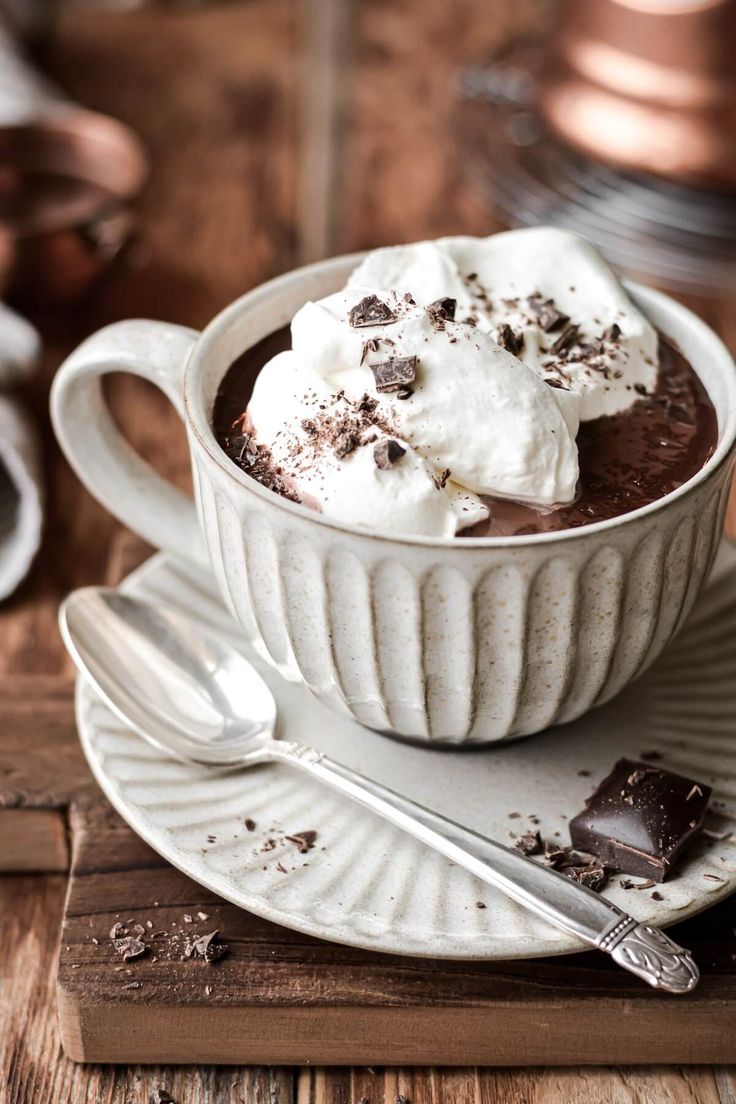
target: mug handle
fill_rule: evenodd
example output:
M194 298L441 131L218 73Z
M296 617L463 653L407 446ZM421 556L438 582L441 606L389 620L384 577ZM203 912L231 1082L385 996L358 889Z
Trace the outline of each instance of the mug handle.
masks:
M57 373L51 391L51 415L56 435L69 463L81 481L107 510L152 545L184 558L200 567L209 563L193 500L161 477L139 457L117 429L103 395L102 376L114 372L128 372L153 382L168 398L184 421L183 378L188 358L199 336L196 330L159 321L133 320L114 323L85 340L66 360Z

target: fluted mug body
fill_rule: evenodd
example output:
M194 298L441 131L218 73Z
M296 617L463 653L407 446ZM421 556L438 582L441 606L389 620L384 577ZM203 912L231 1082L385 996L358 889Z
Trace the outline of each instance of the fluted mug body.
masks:
M449 539L386 535L335 522L267 490L235 466L217 444L211 425L214 398L228 366L246 349L287 323L303 303L338 289L359 258L348 256L293 272L251 292L225 310L202 334L158 323L121 323L88 340L64 365L54 386L53 411L58 436L82 480L119 516L156 544L210 566L224 600L254 645L288 679L302 682L324 702L370 727L419 742L476 746L535 732L571 720L607 700L648 667L685 620L708 573L720 538L733 461L736 426L736 371L726 348L702 321L665 296L631 284L628 290L659 330L680 348L704 382L718 414L719 442L713 457L687 484L657 502L622 517L576 529L513 538ZM180 494L158 482L112 433L98 378L114 365L155 379L181 411L188 431L198 519Z

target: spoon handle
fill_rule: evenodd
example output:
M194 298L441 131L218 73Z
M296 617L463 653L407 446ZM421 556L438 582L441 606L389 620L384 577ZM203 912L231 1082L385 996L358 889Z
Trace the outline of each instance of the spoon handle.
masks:
M643 978L653 987L676 993L689 992L697 983L699 974L690 952L680 947L657 928L639 923L609 901L552 869L544 867L514 850L470 830L424 807L312 749L299 745L276 741L268 751L272 758L291 764L342 792L448 858L558 928L607 953L622 967Z

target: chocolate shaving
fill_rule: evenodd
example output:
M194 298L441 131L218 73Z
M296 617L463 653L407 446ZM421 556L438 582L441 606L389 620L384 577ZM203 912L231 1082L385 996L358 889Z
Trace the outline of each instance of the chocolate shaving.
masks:
M414 382L416 377L417 357L413 355L402 357L391 357L386 360L370 366L374 376L377 392L386 393L401 389Z
M621 330L619 325L614 322L604 332L603 337L604 341L613 342L617 342L621 335Z
M509 324L504 323L499 326L496 335L496 343L509 352L514 355L518 354L523 349L524 343L524 335L522 331L515 332Z
M570 850L561 845L553 843L547 839L544 844L544 865L556 868L568 855Z
M578 334L578 325L574 323L568 323L554 342L551 347L551 352L557 355L565 353L575 344Z
M246 828L249 832L253 832L256 828L256 822L251 818L246 818L244 822Z
M290 842L295 843L300 854L305 854L313 848L318 837L318 832L315 830L306 830L284 837Z
M213 963L226 955L229 951L229 947L226 943L215 942L220 931L216 929L193 940L185 949L185 957L200 957L209 963Z
M550 332L559 328L569 321L569 316L560 311L556 308L552 299L543 300L539 297L533 296L528 299L529 307L539 325L544 332Z
M127 936L113 940L116 952L121 955L124 961L139 957L146 952L146 946L140 939L130 936Z
M374 459L378 468L382 470L387 470L394 466L401 458L406 453L406 449L397 441L393 439L385 439L374 446Z
M386 303L379 299L374 293L365 297L350 310L348 316L349 323L352 327L357 328L375 325L384 325L396 321L396 316Z
M377 338L371 338L364 342L360 362L361 366L365 361L370 352L378 352L380 345L380 340Z
M343 432L336 438L334 451L337 457L341 459L347 456L355 450L359 443L358 438L353 434L349 432Z
M433 322L454 321L457 305L456 299L449 297L442 297L427 306L426 309L432 318Z
M585 864L574 864L560 867L560 872L581 885L594 891L599 891L604 885L608 877L608 870L603 866L592 860Z
M518 851L527 856L541 854L544 846L539 831L525 833L515 841L514 848Z

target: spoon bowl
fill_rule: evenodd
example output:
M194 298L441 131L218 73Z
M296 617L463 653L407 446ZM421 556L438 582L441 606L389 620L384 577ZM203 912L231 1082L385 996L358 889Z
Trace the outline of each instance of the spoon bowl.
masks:
M277 711L272 692L252 665L234 647L198 629L193 633L191 623L174 612L142 601L112 588L87 587L73 592L60 607L59 622L65 645L101 698L123 721L166 752L186 761L222 766L239 765L262 758L267 744L274 740Z

